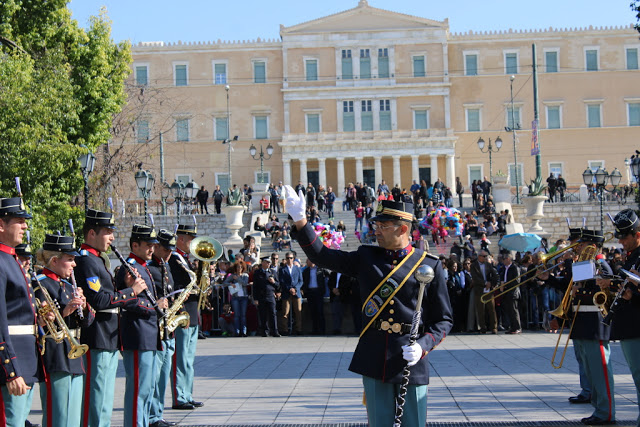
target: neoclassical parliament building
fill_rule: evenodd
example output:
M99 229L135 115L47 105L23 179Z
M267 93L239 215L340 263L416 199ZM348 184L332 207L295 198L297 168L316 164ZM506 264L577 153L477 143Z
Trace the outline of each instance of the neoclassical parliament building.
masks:
M612 28L533 29L525 31L511 31L450 33L448 23L375 8L361 0L352 9L288 27L281 26L279 40L195 42L145 42L133 46L132 85L155 88L173 101L137 118L136 131L129 144L144 144L163 131L165 180L196 181L199 185L229 187L229 168L237 185L259 182L312 183L332 186L339 197L348 182L379 183L382 179L408 189L414 179L434 182L438 177L453 188L457 176L467 188L472 180L490 176L489 154L481 152L476 142L502 139L502 148L491 155L493 173L509 173L513 184L516 172L521 186L535 176L535 159L531 155L534 104L532 44L537 48L539 128L542 175L562 174L570 187L582 184L582 172L588 167L620 168L625 184L629 179L625 162L640 145L640 36L631 25ZM158 176L158 155L146 161L144 166ZM252 144L264 153L263 166L249 154ZM274 150L271 158L266 154L268 145Z

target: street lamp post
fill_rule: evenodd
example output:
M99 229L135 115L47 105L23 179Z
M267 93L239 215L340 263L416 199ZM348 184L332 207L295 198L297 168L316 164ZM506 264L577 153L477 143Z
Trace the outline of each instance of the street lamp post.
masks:
M614 191L622 179L622 173L616 168L609 174L604 168L600 167L594 172L588 167L583 173L583 183L588 186L592 184L595 177L596 189L599 197L600 209L600 223L601 231L604 231L604 217L603 208L604 198L603 194L608 180L613 186Z
M194 200L198 191L198 184L193 180L186 184L184 188L184 195L187 200L188 200L190 206L194 202ZM197 207L197 201L196 203L196 209Z
M256 181L259 183L264 183L263 181L264 177L263 172L263 164L264 160L268 160L272 157L273 151L273 146L269 143L266 149L266 156L263 150L262 144L260 147L260 152L257 158L256 156L257 150L255 146L252 144L249 150L251 155L254 160L260 160L260 179Z
M516 203L520 203L519 191L518 168L517 158L516 135L516 130L520 130L520 124L515 122L514 102L513 93L513 81L515 80L515 76L513 74L510 78L511 117L511 127L508 126L504 128L508 132L512 132L513 139L514 159L514 173L515 177L516 197Z
M148 209L147 200L153 188L154 182L154 178L152 174L148 171L142 169L142 164L139 164L139 170L135 174L135 178L137 187L142 193L144 201L144 216L145 226L147 223L147 215Z
M477 142L478 146L482 153L489 152L490 180L492 180L492 152L498 152L502 146L502 141L499 135L495 140L495 150L490 137L486 151L484 150L485 146L485 142L481 136Z
M180 224L180 204L184 195L184 190L185 186L182 182L178 182L174 180L170 187L170 189L174 197L175 202L177 207L177 223Z
M89 191L88 178L89 174L93 171L96 159L96 158L90 150L85 154L81 155L78 159L82 173L84 181L84 194L85 214L88 210L88 205Z

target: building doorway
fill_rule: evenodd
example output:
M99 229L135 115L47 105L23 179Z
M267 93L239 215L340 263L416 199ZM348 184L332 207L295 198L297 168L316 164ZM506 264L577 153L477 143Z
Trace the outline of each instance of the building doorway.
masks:
M373 169L364 169L363 172L363 180L365 185L366 183L369 187L376 188L375 175L375 170Z
M419 179L420 181L424 180L427 184L428 187L431 183L431 168L429 167L423 167L419 168Z
M317 171L307 171L307 181L302 183L306 186L305 187L310 183L317 189L318 188L319 180L319 172Z

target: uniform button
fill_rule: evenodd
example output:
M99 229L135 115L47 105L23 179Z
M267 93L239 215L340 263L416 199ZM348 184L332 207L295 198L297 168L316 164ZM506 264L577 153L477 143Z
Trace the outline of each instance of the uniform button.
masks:
M388 321L388 322L392 323L393 322L393 318L389 318Z
M7 364L11 363L10 362L10 360L9 359L5 359L4 363Z
M32 303L32 307L35 307L35 304Z
M0 346L0 351L4 351L5 347L4 346Z
M131 295L133 298L135 296L134 292L132 292Z
M12 371L10 374L10 377L14 377L15 375L14 371L13 373Z
M118 299L117 295L116 297L115 295L114 301Z
M397 260L393 260L392 263L392 264L396 265L397 264Z
M392 330L390 329L386 331L390 334L392 333Z
M396 302L393 300L392 300L388 303L391 305L392 305Z
M28 284L28 287L31 288L32 287L31 284Z
M390 309L389 312L389 314L394 314L394 310L392 309Z

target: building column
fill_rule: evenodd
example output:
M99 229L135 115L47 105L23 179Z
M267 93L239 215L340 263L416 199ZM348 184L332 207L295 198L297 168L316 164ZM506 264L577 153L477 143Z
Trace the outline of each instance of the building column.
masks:
M374 164L375 182L376 186L381 183L382 179L382 171L381 158L380 156L376 156L375 158L374 156Z
M326 166L326 159L324 158L318 158L319 176L319 184L326 188L327 187Z
M455 193L455 158L453 154L446 155L446 185L451 188L453 193Z
M432 186L437 180L438 176L438 156L436 155L430 155L431 163L430 168L431 182Z
M291 160L289 159L283 159L283 183L286 184L291 185L293 186L291 174Z
M363 181L363 157L356 157L356 182L362 183Z
M411 155L412 163L412 180L416 180L419 184L420 181L419 172L419 155Z
M400 164L400 156L398 155L394 155L393 157L392 155L393 163L393 181L391 184L394 188L396 184L398 184L401 189L402 187L401 179Z
M344 157L339 157L335 160L337 160L337 187L334 191L337 197L342 197L343 191L345 187L345 182L344 161Z
M307 176L307 166L306 159L302 158L300 160L299 158L300 166L300 177L299 179L305 187L306 187L308 179Z

